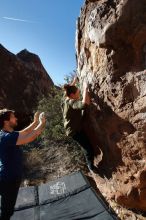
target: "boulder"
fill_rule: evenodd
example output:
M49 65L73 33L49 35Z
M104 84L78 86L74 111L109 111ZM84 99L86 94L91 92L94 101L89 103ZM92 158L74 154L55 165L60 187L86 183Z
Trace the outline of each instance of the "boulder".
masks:
M106 178L110 193L105 196L111 196L118 202L125 207L146 211L146 201L145 197L146 193L146 122L146 49L146 0L86 0L81 10L80 16L77 21L76 40L76 48L78 75L81 83L81 89L85 79L89 84L89 88L92 101L92 105L89 114L87 126L87 131L92 140L94 140L94 145L99 146L103 153L102 161L99 164L99 168L102 174ZM105 194L104 187L99 186L101 191Z

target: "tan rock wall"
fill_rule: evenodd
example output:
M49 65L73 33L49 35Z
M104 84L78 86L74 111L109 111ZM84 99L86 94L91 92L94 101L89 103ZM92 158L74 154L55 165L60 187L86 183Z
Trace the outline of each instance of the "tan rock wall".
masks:
M90 85L90 92L93 102L89 118L92 122L92 126L87 126L88 134L94 141L95 146L99 145L103 152L103 159L99 166L104 175L108 178L109 189L114 182L114 189L112 194L119 203L131 208L135 208L146 211L146 201L145 197L146 179L146 92L146 10L146 0L86 0L81 12L80 18L78 19L76 37L76 48L78 68L78 73L81 83L81 87L84 80L88 81Z

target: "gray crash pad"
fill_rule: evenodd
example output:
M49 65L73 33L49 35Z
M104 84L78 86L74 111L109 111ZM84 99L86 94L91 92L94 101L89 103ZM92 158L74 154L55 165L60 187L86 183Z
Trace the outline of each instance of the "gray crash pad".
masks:
M33 208L29 208L19 211L15 211L14 215L12 216L11 220L40 220L39 213L39 207L35 207Z
M101 197L95 193L94 189L93 189L84 175L79 171L65 176L54 181L43 184L37 187L32 187L20 188L16 204L15 211L14 216L13 214L12 220L57 220L81 220L85 219L96 220L113 220L118 219L115 215L104 202Z
M37 197L37 187L33 187L33 186L31 187L24 187L20 188L19 193L17 198L17 202L15 208L15 210L26 209L28 207L36 206L38 204Z
M73 194L79 191L89 188L90 186L89 182L84 177L82 173L80 172L79 172L74 173L74 174L62 177L55 181L52 181L46 184L43 184L38 187L39 200L39 204L45 204L59 199Z

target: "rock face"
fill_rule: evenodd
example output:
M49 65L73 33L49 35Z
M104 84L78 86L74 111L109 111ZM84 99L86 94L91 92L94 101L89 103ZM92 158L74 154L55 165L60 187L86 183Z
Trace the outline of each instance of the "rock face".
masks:
M7 50L0 44L0 95L1 93L0 100L0 108L7 108L14 109L16 112L20 121L21 126L25 125L30 122L30 117L33 111L37 105L38 99L41 95L45 95L49 92L51 87L54 85L51 79L44 68L38 56L29 52L25 49L16 55L13 54Z
M90 116L92 123L88 128L88 132L95 141L100 147L103 153L103 157L102 162L98 165L102 173L108 178L109 193L106 193L107 198L111 196L119 203L127 207L146 211L146 70L146 0L86 0L77 23L76 42L76 49L79 77L82 84L85 79L90 83L90 92L93 103ZM99 189L104 193L104 187ZM94 137L91 131L94 130Z

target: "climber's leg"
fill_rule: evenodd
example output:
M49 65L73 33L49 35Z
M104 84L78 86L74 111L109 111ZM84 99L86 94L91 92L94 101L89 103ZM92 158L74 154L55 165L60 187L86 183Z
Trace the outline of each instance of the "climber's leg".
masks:
M89 139L86 135L85 132L82 131L77 133L73 136L73 139L79 143L82 147L84 151L85 158L89 169L93 171L95 171L96 168L93 163L94 163L94 152L91 144Z

